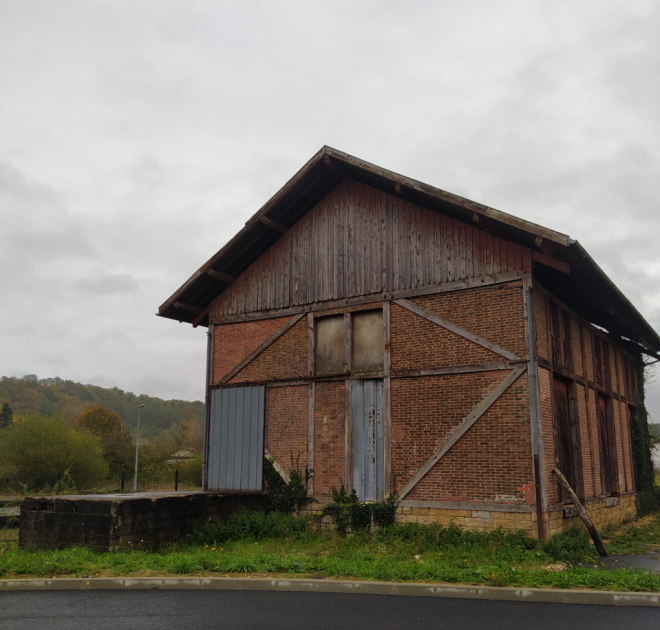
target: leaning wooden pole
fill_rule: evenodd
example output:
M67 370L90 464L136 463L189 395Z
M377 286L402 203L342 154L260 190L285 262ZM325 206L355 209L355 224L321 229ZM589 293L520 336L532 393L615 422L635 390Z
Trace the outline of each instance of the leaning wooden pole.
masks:
M600 556L604 557L609 554L599 534L581 502L563 474L556 467L553 472L564 490L568 495L572 501L591 536L591 537Z

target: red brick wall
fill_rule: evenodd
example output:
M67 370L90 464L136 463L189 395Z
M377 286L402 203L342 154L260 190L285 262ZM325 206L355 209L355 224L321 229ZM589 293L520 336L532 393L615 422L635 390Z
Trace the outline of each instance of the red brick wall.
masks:
M308 331L306 317L299 321L281 337L270 346L230 380L231 383L255 382L274 379L294 379L308 375Z
M330 490L332 486L339 488L341 479L345 479L345 423L346 413L345 409L346 391L345 381L332 381L330 382L316 382L315 387L315 412L314 416L315 426L314 455L314 493L318 496L322 495L331 496Z
M516 381L412 490L405 498L424 500L464 500L487 501L516 499L533 502L533 476L527 378L523 376ZM400 489L428 459L436 448L446 440L464 419L509 373L498 372L403 379L392 380L392 468L397 476L397 485Z
M285 324L289 318L281 318L215 326L214 333L214 362L213 369L214 383L218 381Z
M393 303L391 309L391 370L460 365L497 362L505 360L503 357L433 323Z
M294 463L298 461L301 472L307 464L307 448L309 405L309 386L305 385L268 388L266 396L266 427L265 446L270 453L287 472L292 468L292 456Z
M526 356L525 318L522 282L513 284L460 291L411 299L410 301L423 308L466 329L471 332L522 356ZM459 357L457 364L466 364L470 362L466 357ZM394 321L391 335L394 341ZM393 305L392 312L401 308ZM500 361L500 355L494 355Z

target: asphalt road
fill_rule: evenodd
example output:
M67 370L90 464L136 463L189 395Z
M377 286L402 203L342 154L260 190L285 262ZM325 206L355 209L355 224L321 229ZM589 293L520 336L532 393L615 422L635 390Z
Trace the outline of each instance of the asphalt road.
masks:
M574 605L417 597L342 594L248 591L165 591L104 591L10 592L0 593L0 628L4 630L63 629L200 630L213 629L268 630L272 629L321 630L411 629L484 630L493 628L561 630L660 629L660 608Z

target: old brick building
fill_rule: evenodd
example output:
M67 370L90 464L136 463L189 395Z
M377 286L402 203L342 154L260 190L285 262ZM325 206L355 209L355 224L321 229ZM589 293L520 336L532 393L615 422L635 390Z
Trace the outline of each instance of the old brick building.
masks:
M576 241L561 234L387 171L325 146L216 254L158 309L161 316L209 327L207 416L204 467L207 490L261 491L263 454L274 458L282 471L289 470L293 458L315 470L310 491L322 502L343 479L365 501L381 500L396 488L401 498L399 520L447 523L452 520L467 527L516 527L542 537L566 527L576 517L550 471L559 466L586 504L597 525L619 521L634 510L634 480L630 427L636 404L635 362L641 353L657 356L660 338Z

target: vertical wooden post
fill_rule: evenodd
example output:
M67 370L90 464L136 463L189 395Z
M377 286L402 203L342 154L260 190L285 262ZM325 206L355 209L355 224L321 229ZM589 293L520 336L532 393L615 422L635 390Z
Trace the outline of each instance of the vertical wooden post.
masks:
M354 486L353 481L354 453L353 422L352 405L352 381L346 378L345 385L345 460L344 483L346 489L349 495Z
M314 448L315 426L315 383L311 382L309 386L309 398L308 421L308 461L307 465L310 470L313 470L314 466ZM309 482L308 491L310 495L314 495L314 479L313 475Z
M351 312L344 313L344 372L350 375L352 369L353 351L352 353L353 343L353 320Z
M540 392L538 380L538 365L535 352L536 342L534 329L533 292L530 281L522 283L525 297L528 352L528 379L532 436L532 454L533 474L535 486L535 497L537 521L537 533L539 540L545 540L546 533L543 520L545 505L543 465L541 454L542 435L540 397Z
M384 487L384 491L385 495L396 493L396 488L392 486L391 427L391 355L390 351L391 331L390 321L391 305L390 301L385 301L383 305L384 361L383 359L384 381L383 385L384 411L384 474L385 478Z
M203 437L202 490L206 490L208 486L208 456L210 424L211 391L214 381L213 367L214 363L214 330L215 326L209 323L207 334L207 355L205 401L205 420Z
M313 313L309 312L308 315L308 374L310 377L314 376L315 368L315 344L316 340L315 331L315 325Z

